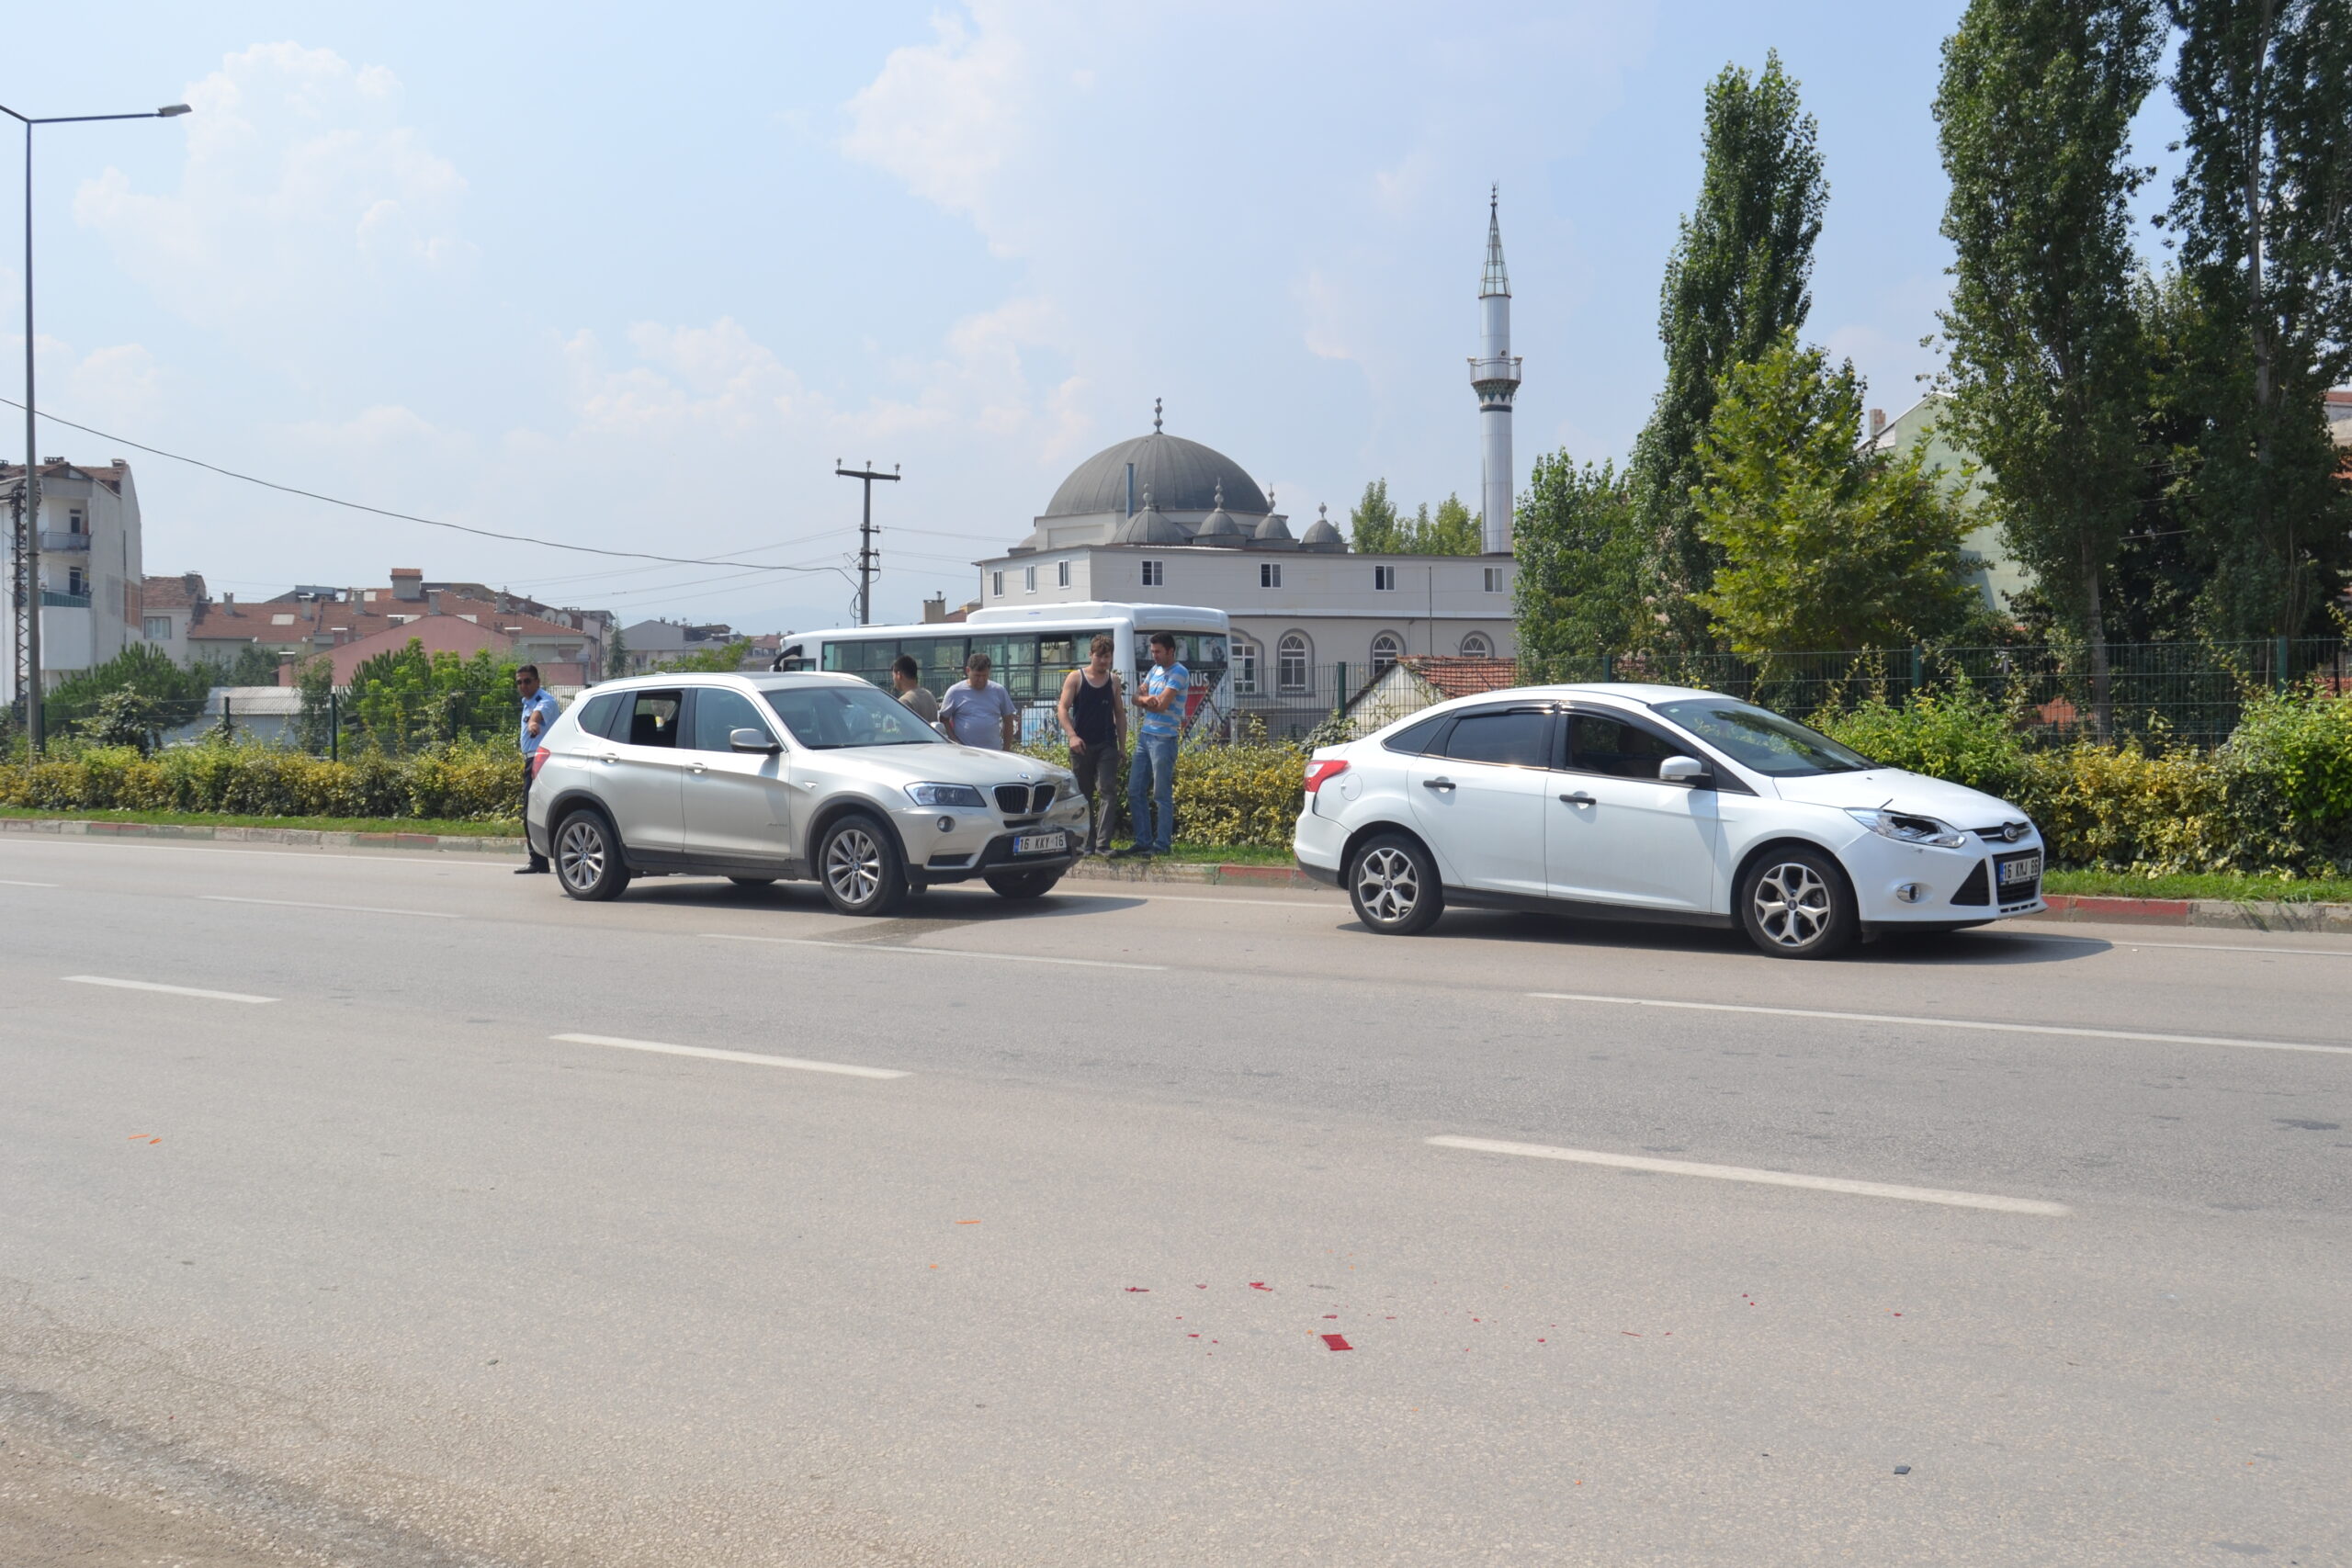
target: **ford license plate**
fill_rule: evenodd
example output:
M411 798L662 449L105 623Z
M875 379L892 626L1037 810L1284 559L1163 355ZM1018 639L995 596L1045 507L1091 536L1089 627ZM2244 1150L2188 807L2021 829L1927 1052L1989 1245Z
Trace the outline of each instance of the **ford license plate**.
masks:
M1012 852L1016 855L1053 852L1066 851L1068 843L1068 835L1063 831L1018 835L1013 839Z
M1999 883L2003 888L2032 884L2038 880L2042 871L2042 856L2038 852L2003 859L1997 863Z

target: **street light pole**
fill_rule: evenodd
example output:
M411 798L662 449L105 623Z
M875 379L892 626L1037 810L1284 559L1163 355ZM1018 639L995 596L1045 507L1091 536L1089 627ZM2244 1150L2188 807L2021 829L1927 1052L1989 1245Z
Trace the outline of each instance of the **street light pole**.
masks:
M871 582L876 554L872 547L871 483L877 479L895 482L902 477L894 463L894 471L887 474L874 471L869 458L866 468L853 471L842 466L842 460L837 458L836 476L858 478L863 481L864 509L860 533L858 623L861 626L870 624L870 597Z
M37 415L36 407L33 259L33 129L39 125L173 118L191 112L188 105L176 104L141 113L64 117L29 117L2 104L0 110L24 126L24 297L26 463L22 488L23 526L19 537L17 568L23 587L17 613L23 618L20 646L25 649L26 672L19 696L26 705L28 737L32 750L39 752L45 743L41 638L40 529L39 504Z

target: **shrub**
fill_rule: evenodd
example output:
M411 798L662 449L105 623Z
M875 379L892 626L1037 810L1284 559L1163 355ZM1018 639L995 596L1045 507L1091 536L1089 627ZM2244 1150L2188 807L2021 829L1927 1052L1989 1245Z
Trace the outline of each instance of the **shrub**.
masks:
M82 746L71 753L0 763L0 805L46 810L133 810L293 818L316 817L505 820L520 816L521 773L514 752L497 742L456 743L397 760L375 752L341 762L263 745L212 739L142 756L135 747Z
M1905 705L1895 705L1878 694L1846 711L1817 715L1815 723L1826 733L1878 762L1956 782L2007 799L2016 799L2028 780L2030 753L2021 731L1983 689L1964 682L1949 692L1922 694Z

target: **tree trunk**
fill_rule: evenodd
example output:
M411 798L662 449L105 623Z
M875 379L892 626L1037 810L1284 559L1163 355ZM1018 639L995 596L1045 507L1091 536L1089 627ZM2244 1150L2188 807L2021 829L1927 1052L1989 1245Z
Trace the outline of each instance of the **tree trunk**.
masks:
M2110 669L2103 619L2103 601L2098 564L2086 541L2082 557L2084 618L2091 685L2091 706L2094 739L2103 744L2110 739L2112 731Z
M2262 169L2270 119L2265 88L2267 61L2277 25L2274 0L2257 0L2258 31L2247 71L2244 118L2238 131L2242 139L2242 198L2245 222L2248 323L2254 382L2256 474L2251 498L2255 536L2279 553L2281 595L2273 629L2279 635L2292 635L2294 564L2290 527L2288 540L2277 538L2276 431L2279 400L2276 343L2267 315Z

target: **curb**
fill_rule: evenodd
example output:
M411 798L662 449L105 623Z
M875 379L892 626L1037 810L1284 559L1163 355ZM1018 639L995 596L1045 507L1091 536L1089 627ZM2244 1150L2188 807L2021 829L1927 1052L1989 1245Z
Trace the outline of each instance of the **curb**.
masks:
M2352 934L2352 904L2306 902L2162 899L2108 897L2044 895L2047 912L2033 919L2291 932Z
M97 838L140 838L235 843L262 843L305 847L467 852L517 856L524 852L524 840L519 837L344 831L287 828L168 824L0 817L0 833L23 833Z
M1334 890L1287 866L1260 864L1164 862L1109 862L1097 858L1081 861L1063 874L1069 879L1202 886L1243 886L1330 893Z

